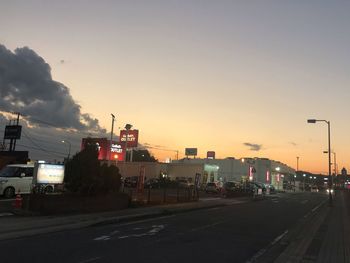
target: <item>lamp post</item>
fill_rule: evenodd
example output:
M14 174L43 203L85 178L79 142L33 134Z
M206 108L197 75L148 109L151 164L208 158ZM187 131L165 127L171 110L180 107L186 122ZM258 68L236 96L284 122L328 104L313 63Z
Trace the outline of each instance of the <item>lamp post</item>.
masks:
M132 126L131 124L127 124L125 125L126 133L125 148L125 162L127 162L127 150L128 138L128 134L129 130L133 127ZM130 160L132 163L132 158Z
M63 143L67 143L69 146L69 150L67 159L69 160L70 159L71 147L71 143L70 142L66 140L62 140L61 142Z
M297 171L299 171L299 156L296 157L297 161Z
M112 114L111 113L112 120L111 133L110 138L109 153L108 163L110 166L111 158L111 154L112 156L111 151L112 146L113 132L114 126L115 116Z
M305 180L306 174L303 174L304 179L303 180L303 191L305 191Z
M329 178L328 183L329 201L329 205L332 205L332 189L331 164L331 136L330 121L325 120L309 119L306 121L309 123L314 124L317 122L323 122L327 123L328 127L328 168Z
M337 167L336 154L333 150L331 153L333 154L334 164L333 162L334 166L334 175L333 177L332 175L332 186L334 183L334 179L333 181L334 176L336 177L337 175ZM325 153L325 154L329 152L327 151L322 152Z

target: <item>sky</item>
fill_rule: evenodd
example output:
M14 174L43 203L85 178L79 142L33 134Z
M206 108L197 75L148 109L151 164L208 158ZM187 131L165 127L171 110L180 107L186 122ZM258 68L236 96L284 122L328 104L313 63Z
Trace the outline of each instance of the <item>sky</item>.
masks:
M299 156L299 169L319 173L328 173L328 156L322 152L327 149L327 127L325 123L307 124L307 118L325 119L331 122L332 151L336 152L339 170L343 167L350 168L349 159L350 139L347 133L350 129L348 104L350 97L350 50L350 1L299 0L277 1L224 1L166 1L60 1L4 1L0 2L0 44L7 55L15 60L14 51L21 47L18 57L31 56L52 80L53 86L64 99L53 108L47 118L44 109L53 103L41 91L36 94L41 102L47 100L51 103L42 103L43 110L26 107L29 102L1 103L3 111L16 109L28 111L28 120L47 119L61 129L52 132L57 141L59 136L68 138L67 129L78 129L83 137L92 130L107 135L111 128L111 112L116 116L115 133L127 123L140 130L140 143L165 150L151 150L161 161L168 157L175 158L176 153L168 150L179 150L182 158L185 147L196 147L200 157L205 157L207 151L214 150L218 158L233 157L265 157L283 162L295 168ZM49 141L48 149L64 153L67 146ZM80 137L75 135L73 148L78 151ZM32 81L28 89L36 89L36 82ZM68 124L65 120L64 115L71 119ZM47 62L49 69L42 64Z

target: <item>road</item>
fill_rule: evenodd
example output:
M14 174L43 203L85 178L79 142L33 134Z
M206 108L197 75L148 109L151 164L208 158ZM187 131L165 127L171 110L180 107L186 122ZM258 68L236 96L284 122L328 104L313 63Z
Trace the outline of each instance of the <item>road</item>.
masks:
M13 203L15 199L10 199L0 198L0 216L5 215L6 215L12 212L13 208Z
M200 210L141 221L117 225L109 225L62 232L0 242L1 254L1 262L74 262L78 263L97 262L213 262L246 262L253 258L257 253L284 234L309 212L327 199L327 195L316 193L287 194L271 196L265 200L238 202L233 201L231 205L204 210Z

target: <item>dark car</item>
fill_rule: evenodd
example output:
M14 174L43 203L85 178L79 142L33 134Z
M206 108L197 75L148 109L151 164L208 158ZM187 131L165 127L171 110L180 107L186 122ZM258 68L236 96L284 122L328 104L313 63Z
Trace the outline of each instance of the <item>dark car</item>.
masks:
M144 183L144 188L149 188L153 189L157 188L161 188L161 183L159 179L153 178L148 180Z
M208 193L219 193L220 191L220 187L218 183L214 182L210 182L206 184L205 188L205 192Z
M138 178L139 177L135 176L133 177L126 177L124 180L124 186L126 187L135 188L137 186Z
M270 184L267 184L266 187L266 189L268 189L270 194L275 194L276 192L276 190L274 186Z
M224 184L221 191L223 197L229 197L237 195L240 191L241 187L241 184L239 182L235 182L231 181L224 183Z

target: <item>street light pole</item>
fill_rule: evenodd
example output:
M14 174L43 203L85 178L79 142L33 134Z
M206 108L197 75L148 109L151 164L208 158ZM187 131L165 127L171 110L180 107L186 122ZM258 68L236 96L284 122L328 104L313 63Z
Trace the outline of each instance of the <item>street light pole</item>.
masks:
M69 150L67 159L69 160L70 159L71 147L71 143L70 142L66 140L62 140L62 143L67 143L69 146Z
M296 157L297 161L297 171L299 171L299 157L298 156Z
M328 127L328 169L329 177L328 184L329 190L328 188L329 194L329 205L332 205L333 198L332 195L332 184L331 165L331 134L330 121L324 120L308 119L307 122L310 123L323 122L327 123Z
M115 116L112 114L111 113L112 121L111 132L110 139L109 152L108 165L110 165L111 159L111 154L112 156L111 151L112 146L113 132L114 126Z

